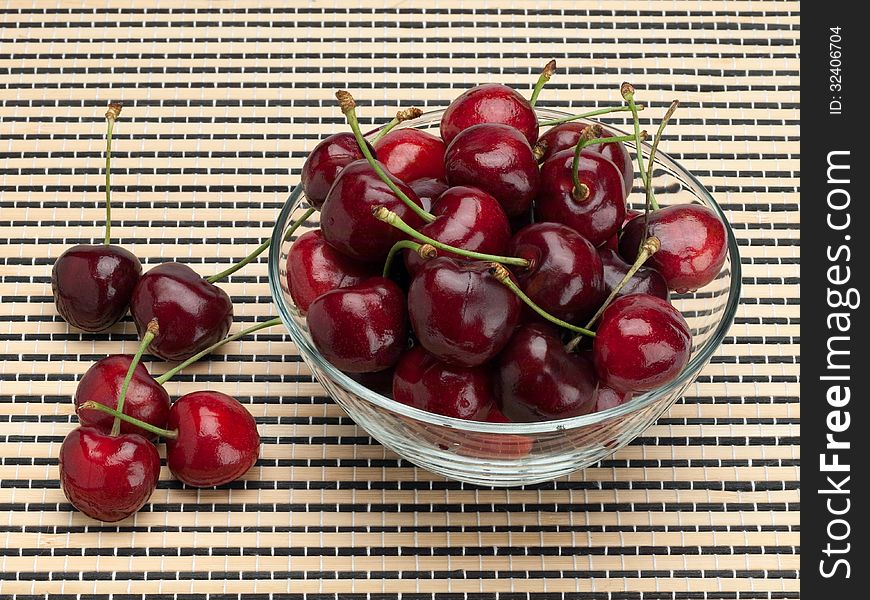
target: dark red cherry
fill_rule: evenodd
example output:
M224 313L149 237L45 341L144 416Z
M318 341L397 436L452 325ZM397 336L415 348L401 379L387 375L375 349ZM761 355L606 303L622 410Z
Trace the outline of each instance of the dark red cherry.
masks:
M60 448L59 461L60 484L66 497L75 508L90 517L105 522L116 522L131 516L147 502L156 487L160 470L160 458L155 446L143 437L136 434L125 434L111 436L93 427L82 426L71 431L64 440Z
M594 313L605 297L602 263L595 248L585 238L569 227L555 223L536 223L523 228L514 235L508 247L507 254L531 261L527 269L516 269L516 276L522 290L539 306L554 316L569 321Z
M536 421L572 417L588 413L594 409L596 381L595 373L591 363L584 355L567 352L558 336L550 328L526 324L518 329L499 357L497 372L497 386L500 394L502 410L509 418L520 421Z
M503 433L463 432L458 439L460 445L457 450L460 454L479 458L502 459L516 459L526 456L531 452L534 442L533 438L523 435ZM510 424L514 422L503 414L497 406L493 406L483 421L491 423Z
M480 365L496 355L508 341L519 319L521 300L489 273L489 265L481 262L457 261L447 257L440 257L429 261L413 279L408 294L408 311L412 327L421 345L437 357L451 364L470 367Z
M353 133L344 132L329 136L318 143L309 155L303 165L301 176L301 184L306 197L311 205L317 208L321 207L331 187L340 173L349 164L364 157ZM370 144L368 148L374 152Z
M724 224L711 209L697 204L685 204L665 207L650 213L648 219L649 234L659 238L662 247L645 263L661 273L670 289L681 293L700 289L715 279L721 271L728 253L727 231ZM637 218L626 225L620 240L620 253L627 261L634 262L643 236L644 218Z
M539 189L539 172L538 165L528 141L514 127L493 123L486 123L463 130L448 146L445 157L447 179L451 186L473 186L485 191L497 199L509 217L517 216L528 211Z
M596 391L595 413L601 411L621 405L631 400L632 396L631 392L621 392L600 383Z
M495 405L495 400L488 370L483 367L462 367L447 364L428 352L420 346L416 346L404 354L396 366L393 382L393 398L397 401L432 413L455 418L470 420L485 420L489 412Z
M661 274L653 268L646 266L641 266L623 287L617 296L625 296L633 294L648 294L668 300L669 292L666 282ZM629 271L632 265L626 263L618 253L606 247L602 247L597 250L603 266L605 297L609 295L612 291L622 280Z
M596 247L600 246L617 233L624 220L626 208L621 174L613 163L597 153L584 151L581 156L579 174L581 182L588 187L589 193L585 199L575 198L572 174L574 151L566 150L553 156L543 164L541 171L541 185L535 206L536 220L561 223L575 229Z
M89 400L113 408L117 408L117 402L122 385L132 360L132 355L111 355L94 363L85 373L79 382L74 397L74 403L77 408ZM170 398L168 392L150 375L143 363L138 363L126 392L123 410L125 414L160 428L166 428L170 407ZM84 409L77 411L80 423L108 434L115 418L98 410ZM121 421L121 433L135 433L149 438L153 436L137 426Z
M327 292L311 303L307 317L307 323L314 345L329 362L344 372L362 373L379 371L393 366L407 346L407 315L404 292L392 281L382 277L373 277L359 284Z
M555 154L567 149L574 149L579 141L582 132L589 124L573 121L558 125L550 129L541 136L537 143L537 147L542 153L541 161L545 161ZM631 157L623 142L611 142L602 144L595 144L584 146L583 152L590 151L596 152L613 162L623 177L625 196L627 197L632 188L634 179L634 169ZM614 137L615 134L603 128L599 137Z
M198 487L212 487L226 484L239 478L254 466L259 455L260 439L254 418L236 399L217 391L200 391L187 394L177 399L172 406L169 418L169 429L176 431L178 437L166 439L166 457L167 465L174 476L187 485Z
M505 85L492 83L477 86L466 91L452 101L442 116L440 127L441 135L445 143L450 144L459 133L475 125L483 123L494 123L507 125L519 130L530 144L534 144L538 136L538 124L536 115L528 100L515 90Z
M69 248L59 256L52 269L51 280L55 304L60 315L71 325L84 331L93 332L104 330L117 322L126 314L134 288L142 273L142 267L135 255L121 247L109 244L79 245Z
M411 128L394 129L375 142L374 146L377 151L378 160L385 166L389 173L407 184L422 179L431 179L445 181L444 158L446 146L442 139L423 130Z
M504 255L511 233L507 217L497 200L485 192L473 187L458 186L449 189L434 201L430 211L438 218L418 229L420 232L445 244L466 250L497 255ZM410 273L415 274L426 261L414 252L405 252L405 263ZM439 250L439 255L459 257Z
M374 207L382 206L394 212L415 230L423 224L422 219L391 191L364 159L350 164L340 174L321 208L321 226L324 239L345 255L363 262L382 262L395 242L406 238L405 234L388 224L378 220L371 214ZM394 177L392 181L413 201L422 207L420 200L412 189Z
M596 371L603 384L622 392L637 392L653 390L676 378L687 364L691 354L692 338L688 325L680 312L664 299L644 294L637 294L616 299L603 313L597 329L593 344L593 360Z
M149 347L153 354L167 360L182 361L219 341L225 337L233 321L233 307L230 297L221 289L208 281L184 264L171 262L158 265L144 274L135 288L131 302L131 312L140 336L146 331L149 322L156 318L161 327Z
M319 296L331 290L358 284L368 277L374 275L374 270L370 264L362 263L348 257L334 248L325 241L320 229L307 232L298 238L289 249L287 260L287 275L288 289L298 309L303 313L307 311L311 303Z
M608 248L617 252L619 251L619 232L610 237L602 247ZM624 228L627 223L641 215L645 214L639 211L627 208L625 217L620 231Z
M408 184L414 191L420 199L425 210L430 211L431 206L433 201L449 188L449 186L446 181L434 179L420 179L411 182Z

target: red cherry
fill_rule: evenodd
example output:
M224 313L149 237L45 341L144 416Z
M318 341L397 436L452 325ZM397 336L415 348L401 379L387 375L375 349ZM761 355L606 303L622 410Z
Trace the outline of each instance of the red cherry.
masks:
M666 207L649 213L648 234L658 237L662 247L646 262L655 269L666 279L669 289L682 293L702 288L719 275L728 253L727 231L724 224L710 208L694 204L685 204ZM637 218L626 225L620 240L620 253L626 261L633 262L636 257L643 234L644 218Z
M530 453L534 443L534 439L522 435L499 433L464 432L459 440L460 445L457 451L463 455L481 458L502 459L516 459L526 456ZM485 422L509 424L514 422L502 413L497 406L493 406L485 418Z
M567 352L559 339L548 326L526 325L518 329L499 357L497 379L503 412L510 418L521 421L535 421L565 418L585 414L593 410L595 403L596 376L591 363L582 355Z
M595 412L601 411L621 405L631 400L632 396L631 392L620 392L605 385L599 385L596 391L596 397Z
M87 370L79 382L74 397L74 402L77 409L85 402L92 401L117 409L117 402L123 382L132 361L132 356L124 355L111 355L96 362ZM126 392L123 413L160 428L166 428L170 407L170 398L168 393L149 373L144 364L138 363ZM80 423L84 426L92 427L108 435L115 418L98 410L84 409L77 411ZM121 433L135 433L149 438L153 435L128 422L121 422Z
M602 314L593 344L593 360L597 374L604 384L618 391L629 392L649 391L665 384L677 377L687 364L691 353L692 339L690 330L682 314L665 300L644 293L617 298Z
M342 171L329 193L321 209L321 226L324 239L345 255L363 262L383 262L394 243L406 237L402 232L374 218L371 212L374 207L383 206L399 215L407 224L416 229L423 224L423 220L392 192L364 159L350 164ZM392 176L392 181L413 201L422 207L421 202L412 189Z
M445 143L438 137L420 129L410 128L392 130L374 143L378 159L386 168L388 172L407 184L422 179L431 179L444 181L446 177L444 166Z
M585 238L569 227L555 223L536 223L523 228L513 236L506 254L528 260L532 264L526 269L517 269L516 276L522 290L539 306L552 315L567 321L572 321L592 313L605 298L602 263L594 247Z
M519 319L521 300L490 274L487 263L458 261L444 256L429 261L413 279L408 294L408 311L412 327L421 345L437 357L451 364L470 367L482 364L497 354L508 341Z
M514 127L490 122L465 129L449 144L445 157L447 179L451 186L467 185L482 189L497 199L509 217L518 216L528 210L539 189L539 172L538 165L528 141Z
M597 247L603 244L618 231L625 217L625 202L622 178L616 166L598 153L584 151L581 156L579 173L581 182L588 187L589 194L584 200L575 197L572 173L574 151L566 150L553 156L543 164L541 171L541 186L535 206L537 220L561 223L574 229Z
M362 283L328 292L317 298L309 307L307 322L313 343L327 360L342 371L354 373L373 372L389 368L396 363L407 345L407 318L404 293L393 281L382 277L372 277Z
M111 436L93 427L81 426L68 433L61 446L59 456L60 483L66 497L75 508L90 517L105 522L119 521L132 515L146 503L156 487L160 469L160 458L154 445L143 437L135 434L125 434Z
M307 311L311 303L319 296L331 290L358 284L368 277L374 275L374 270L370 265L358 262L346 256L328 244L324 238L320 229L307 232L298 238L289 249L287 260L287 277L288 289L298 309L303 313Z
M667 284L663 276L653 268L646 266L641 266L618 293L617 297L635 294L648 294L669 300L669 293ZM602 247L597 250L603 266L605 297L609 295L612 291L622 280L633 266L625 262L618 253L606 247Z
M126 314L134 288L142 273L142 266L134 254L119 246L107 244L93 245L79 245L69 248L59 256L52 269L51 280L54 299L58 312L71 325L84 331L93 332L104 330L117 322Z
M354 135L348 131L332 135L319 142L306 159L302 169L301 178L301 184L306 197L311 205L319 209L323 204L329 191L339 174L348 164L363 158L362 152ZM370 144L368 149L373 150Z
M167 465L174 476L187 485L198 487L210 487L223 485L239 478L255 465L260 449L260 439L254 418L236 399L217 391L200 391L184 395L173 403L169 418L169 428L176 431L178 437L166 439L167 451L166 455Z
M520 131L530 144L534 144L538 136L538 123L534 110L528 100L515 90L502 84L483 84L467 90L451 102L442 117L440 127L441 136L446 144L450 144L459 133L475 125L483 123L496 123L510 126Z
M555 154L568 149L574 149L579 141L583 130L589 125L576 121L559 124L542 134L536 146L543 152L541 160L545 161ZM634 169L631 157L624 143L620 142L601 143L584 146L584 152L588 150L596 152L613 162L622 175L624 184L624 190L626 198L631 191L634 179ZM599 137L615 137L614 133L603 128Z
M608 248L617 252L619 251L619 232L610 237L602 247L604 248ZM642 212L627 208L625 217L621 229L624 229L626 224L639 216L643 216Z
M438 198L444 192L450 188L446 181L434 179L418 179L407 184L411 187L420 199L423 206L426 211L430 211L433 200Z
M397 401L432 413L455 418L470 420L485 420L488 413L495 405L488 369L481 367L463 367L450 365L438 359L420 346L416 346L404 354L396 366L393 382L393 398Z
M511 235L508 219L500 205L492 196L481 190L471 187L458 186L449 189L433 202L431 212L438 218L418 229L421 233L445 244L466 250L497 255L503 255ZM410 273L415 274L426 261L414 252L405 252L405 263ZM459 258L451 253L440 252L444 255Z
M160 330L149 347L152 353L163 359L178 361L184 360L224 338L232 324L233 308L230 298L224 291L199 275L189 267L180 263L170 262L156 266L144 274L135 288L131 302L131 312L140 336L146 331L149 322L155 319L160 323Z

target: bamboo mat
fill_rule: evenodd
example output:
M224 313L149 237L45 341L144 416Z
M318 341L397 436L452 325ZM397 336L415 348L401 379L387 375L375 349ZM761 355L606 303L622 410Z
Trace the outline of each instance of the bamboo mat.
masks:
M415 1L174 3L121 1L88 5L8 2L0 12L0 237L0 326L0 596L22 598L271 598L433 598L468 598L757 599L798 597L799 540L798 235L799 115L797 2L543 2ZM265 441L261 460L245 480L221 491L184 489L165 474L148 507L129 521L106 527L71 511L58 486L56 455L64 435L74 426L70 397L87 365L106 354L135 351L135 331L129 318L103 335L71 332L55 313L48 281L52 262L69 245L102 240L103 109L110 99L125 102L114 141L114 236L149 266L176 258L209 275L244 256L267 234L308 152L321 137L344 127L332 95L338 87L354 90L364 123L379 122L401 106L443 107L465 87L491 80L529 89L542 65L553 56L561 69L542 94L542 105L569 110L619 103L618 84L625 79L637 85L647 129L674 97L682 101L663 146L706 184L729 214L742 248L745 294L735 324L715 358L680 402L643 436L605 462L557 482L525 489L489 490L448 482L401 461L366 436L325 395L280 331L263 331L190 370L168 386L172 395L209 387L233 394L255 414ZM273 313L263 260L234 275L224 286L234 299L238 329Z

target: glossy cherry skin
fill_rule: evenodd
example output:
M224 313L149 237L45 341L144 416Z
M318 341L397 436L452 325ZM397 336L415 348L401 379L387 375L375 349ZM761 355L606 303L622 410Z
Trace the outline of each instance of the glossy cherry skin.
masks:
M433 200L436 199L450 187L444 180L432 179L418 179L408 184L414 191L420 199L425 210L429 211L431 207Z
M677 377L687 364L691 354L692 338L688 325L680 312L664 299L644 294L636 294L616 299L602 314L593 344L593 360L596 371L602 383L620 392L637 392L648 391L661 386Z
M724 224L710 208L694 204L684 204L665 207L650 213L648 226L649 234L659 238L662 247L646 262L661 273L670 289L681 293L700 289L715 279L721 271L728 253L727 231ZM634 262L643 234L643 218L637 218L626 225L620 240L620 254L628 261Z
M528 141L514 127L493 123L485 123L463 130L448 146L445 157L447 179L451 186L472 186L482 189L497 199L510 218L528 211L539 189L539 172L538 165Z
M632 220L644 214L642 212L627 208L625 217L620 231ZM605 244L601 248L605 247L613 250L617 252L619 251L619 232L610 237Z
M74 397L74 402L80 422L83 426L93 427L108 435L115 418L103 412L95 410L77 410L84 402L93 401L115 409L121 388L132 360L132 355L111 355L94 363L85 373L79 382ZM123 412L127 415L161 428L166 428L170 407L170 398L168 393L150 374L143 363L138 363L135 369L126 393ZM135 433L147 438L155 437L134 425L122 421L120 425L122 433Z
M318 209L322 206L331 187L342 170L349 164L364 157L353 133L344 132L329 136L317 144L307 158L303 166L301 174L301 184L306 197L311 205ZM369 143L369 148L377 158L373 148Z
M390 173L402 181L409 184L420 179L431 179L445 181L444 158L446 146L441 138L419 129L411 128L394 129L375 142L374 146L377 151L378 160L383 164Z
M443 243L466 250L498 255L503 255L507 247L511 234L510 227L507 217L497 200L485 192L473 187L458 186L449 189L434 201L430 212L436 216L436 220L421 227L420 232ZM414 252L405 252L405 263L410 273L415 274L426 261ZM461 258L451 253L439 251L439 255Z
M599 154L583 151L579 167L580 181L589 187L589 196L581 201L574 197L574 186L572 175L573 151L567 150L555 155L544 163L541 170L541 187L535 206L537 220L561 223L574 229L597 247L602 245L618 232L623 222L626 211L622 177L614 164Z
M137 257L124 248L114 245L78 245L70 248L60 255L52 268L51 281L55 304L60 315L71 325L84 331L93 332L104 330L117 322L126 314L134 288L142 273L142 266Z
M382 206L394 212L415 230L424 222L388 188L364 159L350 164L342 171L329 193L321 209L321 226L324 239L345 255L363 262L382 262L395 242L406 238L405 234L388 224L377 220L372 214L372 208ZM393 176L392 180L414 203L423 206L415 192Z
M227 293L202 277L189 267L180 263L170 262L156 266L144 274L135 288L131 303L131 312L141 338L152 319L158 319L159 331L149 347L153 354L167 360L182 361L224 338L229 330L233 319L233 308L231 300Z
M600 384L596 390L595 401L596 399L594 413L621 405L631 400L632 396L631 392L620 392L612 388Z
M669 300L669 291L665 279L659 272L652 268L644 265L640 267L632 277L621 289L617 296L625 296L635 294L648 294ZM605 297L609 296L612 291L622 280L631 268L618 253L605 246L597 250L603 266Z
M488 369L484 367L462 367L448 364L440 360L420 346L416 346L404 354L397 364L393 380L393 398L397 401L432 413L455 418L470 420L485 420L489 412L496 404Z
M539 306L552 315L567 321L571 321L593 313L604 299L604 283L602 263L596 250L585 238L569 227L555 223L535 223L524 228L513 235L506 254L526 259L531 263L528 269L515 269L517 279L524 292Z
M195 487L211 487L223 485L241 477L256 463L260 449L260 439L254 418L236 399L217 391L200 391L187 394L177 399L171 407L168 429L177 431L177 438L166 440L166 457L167 465L174 476L187 485Z
M311 303L319 296L331 290L358 284L375 272L371 265L351 259L328 244L324 238L320 229L307 232L298 238L289 249L287 260L287 280L289 292L298 309L303 313L307 311Z
M518 130L530 144L534 144L538 136L538 123L534 110L527 99L515 90L505 85L492 83L477 86L466 91L452 101L443 114L440 125L440 132L445 143L450 144L459 133L475 125L489 123L508 125Z
M589 360L584 355L567 352L558 336L548 326L526 325L518 329L499 357L497 371L497 386L500 394L502 410L509 418L520 421L535 421L565 418L585 414L594 410L596 382L595 372Z
M329 362L341 370L350 373L376 372L393 366L407 347L407 314L404 292L392 281L382 277L372 277L362 283L328 292L319 297L310 305L307 317L307 323L314 345Z
M77 510L94 519L106 522L116 522L131 516L147 502L156 487L160 470L160 458L155 446L143 437L136 434L123 434L113 437L93 427L81 426L68 433L61 446L59 456L60 483L66 497Z
M542 152L541 160L545 161L558 152L569 149L573 151L580 139L581 134L588 124L574 121L555 126L540 136L537 146ZM611 142L602 144L595 144L584 146L583 152L590 151L597 152L614 163L622 175L623 179L626 198L632 189L634 178L634 169L631 157L625 145L621 142ZM614 133L603 129L600 137L615 137Z
M495 356L509 340L519 319L521 300L491 274L487 263L458 261L444 256L429 261L412 280L408 294L408 311L412 327L421 345L438 358L453 365L472 367L480 365Z

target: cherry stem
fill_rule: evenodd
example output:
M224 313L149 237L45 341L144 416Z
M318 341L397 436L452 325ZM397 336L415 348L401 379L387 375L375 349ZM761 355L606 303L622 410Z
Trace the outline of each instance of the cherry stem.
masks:
M388 277L394 257L401 250L406 249L414 251L423 259L429 259L437 257L437 249L430 244L421 244L408 240L400 240L392 246L385 260L382 273L383 277Z
M534 107L537 101L539 95L543 88L550 79L556 70L556 60L550 60L545 66L541 72L535 84L530 100L530 105Z
M246 329L230 335L187 359L154 380L161 385L168 381L185 368L217 349L228 343L250 334L266 328L281 324L281 319L277 317L257 324Z
M553 126L567 122L618 112L626 112L631 110L631 108L627 106L618 106L614 107L606 107L588 112L546 121L540 121L537 125L544 127ZM644 109L644 106L639 104L634 107L639 111Z
M674 100L665 114L656 132L650 152L646 180L647 181L644 217L644 240L648 239L648 229L649 213L654 200L652 196L652 182L654 166L654 161L658 146L662 138L665 127L679 105L679 100ZM642 247L645 242L641 241ZM656 209L658 208L656 203Z
M395 213L382 206L377 206L372 208L372 213L375 218L392 226L419 241L430 245L439 250L452 253L469 259L506 264L527 268L530 264L528 260L516 257L508 257L475 252L462 249L445 244L427 236L415 230L406 223Z
M157 319L153 319L148 323L146 331L133 358L123 381L116 404L118 412L122 413L125 402L127 391L132 380L135 370L148 346L159 331ZM120 419L116 417L111 428L110 435L114 437L119 435L121 423Z
M573 194L575 199L579 201L583 201L587 199L589 195L589 187L580 181L579 172L581 153L584 148L591 145L618 142L633 141L635 138L629 135L623 136L600 137L596 138L590 136L595 135L600 135L601 128L597 124L586 128L583 133L587 135L582 135L575 148L575 152L572 164L572 178L574 185Z
M651 189L651 185L644 165L642 149L642 140L638 116L638 109L634 99L635 88L629 82L622 82L620 89L621 94L628 104L628 107L632 114L636 148L636 158L643 185L645 189L647 197L647 201L654 209L658 209L658 204Z
M510 272L502 265L497 263L493 263L490 268L490 272L497 280L508 288L533 310L542 317L551 322L561 327L571 330L584 336L595 337L595 332L577 326L560 319L550 314L540 307L517 286L510 277Z
M407 120L417 118L423 114L423 111L415 107L410 108L398 111L393 119L378 131L372 142L375 143L382 138L400 123Z
M419 205L410 199L392 180L376 160L369 149L360 128L355 110L356 105L351 93L341 90L335 93L342 111L355 137L361 152L380 179L384 182L397 197L401 200L416 214L427 223L435 220L435 216L426 211Z
M87 401L78 407L77 411L88 410L95 410L106 413L115 417L115 422L122 421L136 426L146 431L165 438L174 439L178 437L178 430L169 430L157 427L151 424L125 414L117 410L93 401Z
M114 124L122 109L121 103L110 103L107 108L105 115L107 122L106 147L105 172L105 205L106 211L105 234L104 244L111 244L111 188L110 184L111 178L111 149L113 130Z

